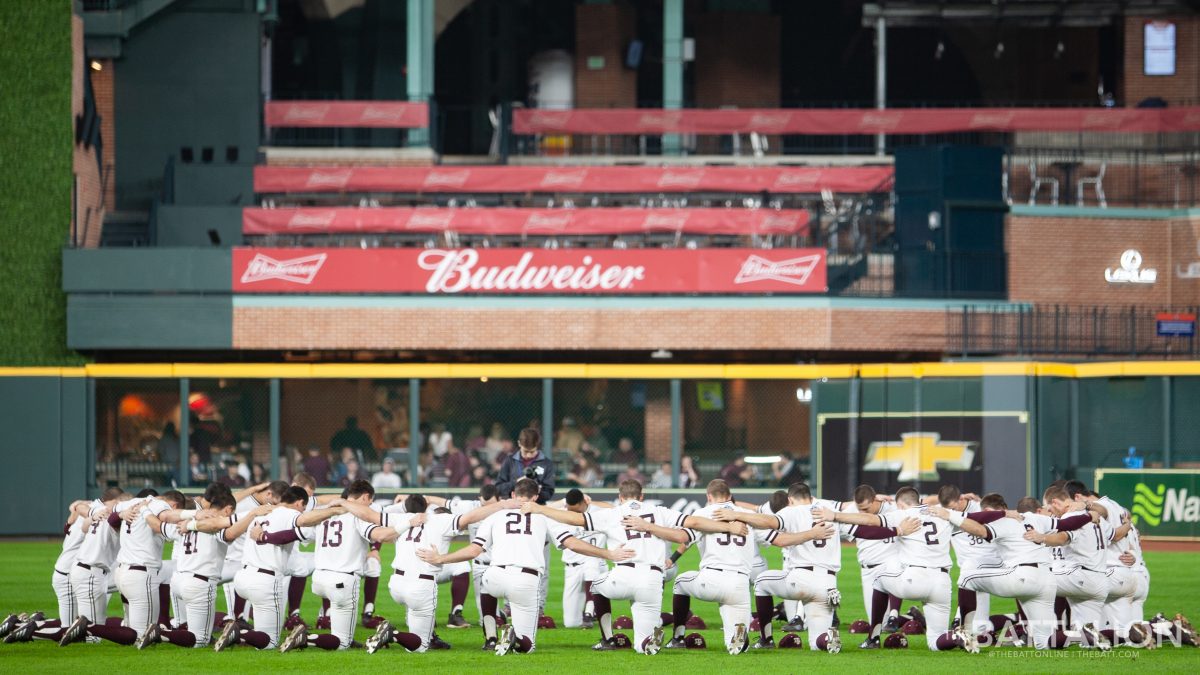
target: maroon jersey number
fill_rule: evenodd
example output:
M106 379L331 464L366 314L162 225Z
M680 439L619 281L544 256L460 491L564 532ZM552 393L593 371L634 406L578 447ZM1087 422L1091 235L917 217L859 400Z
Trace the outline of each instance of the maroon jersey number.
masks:
M198 532L190 531L185 533L183 540L184 550L184 555L190 555L198 552Z
M330 548L339 547L343 540L342 533L343 523L339 520L324 520L324 525L321 546Z
M507 516L505 531L508 534L519 534L532 535L531 524L531 514L511 513ZM522 519L524 522L524 530L522 531L521 527Z
M651 536L647 533L634 530L626 529L627 540L633 540ZM641 518L645 519L652 524L654 523L654 518L653 514L645 514L640 516Z
M927 521L923 523L928 530L925 534L925 540L927 545L937 545L939 542L936 536L937 532L937 524Z
M410 527L406 536L406 541L420 542L423 532L423 524L414 528Z

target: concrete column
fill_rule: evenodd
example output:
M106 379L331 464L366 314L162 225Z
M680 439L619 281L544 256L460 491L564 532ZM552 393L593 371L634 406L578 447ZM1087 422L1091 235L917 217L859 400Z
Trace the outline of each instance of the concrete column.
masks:
M684 4L683 0L663 0L663 109L680 109L683 105L683 15ZM669 134L662 137L662 151L664 155L679 155L681 150L681 140L679 134Z
M405 487L414 488L419 484L418 476L420 471L419 458L420 444L418 440L420 421L420 379L412 378L409 382L409 455L408 459L409 477L409 484Z
M430 102L434 91L434 0L407 0L407 94L410 101ZM427 129L413 129L408 132L408 147L427 147L430 141Z
M680 487L680 469L682 453L682 395L681 380L673 378L670 382L671 424L671 451L672 483L673 487Z
M876 109L886 109L886 80L887 60L886 39L887 31L886 22L883 17L878 17L876 23ZM876 138L876 154L880 156L885 155L886 134L879 134Z
M185 377L179 379L180 415L180 423L178 428L180 449L178 485L183 486L190 484L190 418L189 413L190 379Z
M554 384L554 380L550 378L544 378L542 382L542 449L547 457L552 457L554 438L553 398Z
M270 456L270 476L277 480L282 480L281 471L281 383L279 378L272 378L269 382L269 434ZM295 473L295 467L289 467L291 472Z

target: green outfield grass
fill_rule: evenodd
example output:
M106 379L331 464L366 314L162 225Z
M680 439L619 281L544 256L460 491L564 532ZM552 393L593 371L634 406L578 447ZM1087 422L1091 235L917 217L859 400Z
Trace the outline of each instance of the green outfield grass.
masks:
M524 672L603 673L644 671L657 673L848 672L879 672L884 668L913 673L958 672L1080 672L1132 667L1142 671L1195 672L1200 665L1200 649L1169 647L1153 651L1120 649L1103 658L1076 648L1043 656L1026 649L986 649L979 655L928 652L922 636L914 637L909 650L858 651L859 636L844 633L845 649L838 656L799 650L751 651L733 658L722 649L717 608L711 603L693 602L693 610L708 622L708 651L670 650L651 658L628 651L597 653L590 651L599 631L561 628L539 632L536 652L530 655L512 654L501 659L480 650L480 629L439 629L438 634L455 646L453 650L414 655L395 647L371 656L361 651L333 653L312 649L291 653L261 652L242 646L218 655L210 649L188 650L162 644L140 652L130 646L78 644L63 648L48 642L0 645L0 662L5 672L96 672L99 667L111 672L244 672L316 670L339 672L365 668L403 669L407 672L494 672L502 668ZM50 585L51 568L60 547L57 543L6 542L0 545L0 612L41 610L52 616L57 607ZM1146 611L1199 614L1200 596L1194 583L1198 553L1146 553L1153 580ZM845 570L838 578L843 597L841 617L845 625L865 616L853 547L843 547ZM555 553L548 612L561 624L561 566ZM387 594L386 575L380 589L378 613L402 624L403 614ZM439 624L444 624L449 606L448 585L442 585L439 603ZM303 614L312 624L318 607L315 596L306 596ZM695 569L697 555L692 551L680 561L683 569ZM1011 601L993 601L993 612L1013 611ZM471 598L465 616L474 623L478 616ZM778 548L767 552L772 567L779 567ZM614 602L615 613L628 614L628 603ZM670 591L664 594L664 608L670 610ZM384 549L385 565L390 559L390 546ZM367 638L368 631L359 629L359 640ZM120 612L117 599L109 612ZM220 610L224 608L223 594L218 593Z

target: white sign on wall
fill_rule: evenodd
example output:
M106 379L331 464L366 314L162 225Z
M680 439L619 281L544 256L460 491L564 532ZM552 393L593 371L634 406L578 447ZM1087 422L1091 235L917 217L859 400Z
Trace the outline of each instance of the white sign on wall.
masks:
M1144 74L1150 76L1169 76L1175 74L1176 40L1176 27L1174 23L1166 22L1149 22L1144 25Z
M1107 283L1115 283L1152 284L1157 281L1157 268L1142 268L1143 257L1138 250L1130 249L1123 252L1120 259L1120 267L1116 269L1112 268L1107 268L1104 273Z

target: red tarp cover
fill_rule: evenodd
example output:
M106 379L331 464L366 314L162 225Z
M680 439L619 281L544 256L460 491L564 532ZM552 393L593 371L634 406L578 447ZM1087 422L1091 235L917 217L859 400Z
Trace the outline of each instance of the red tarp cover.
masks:
M269 127L366 127L389 128L428 128L428 105L424 103L385 101L269 101L264 106L265 123Z

